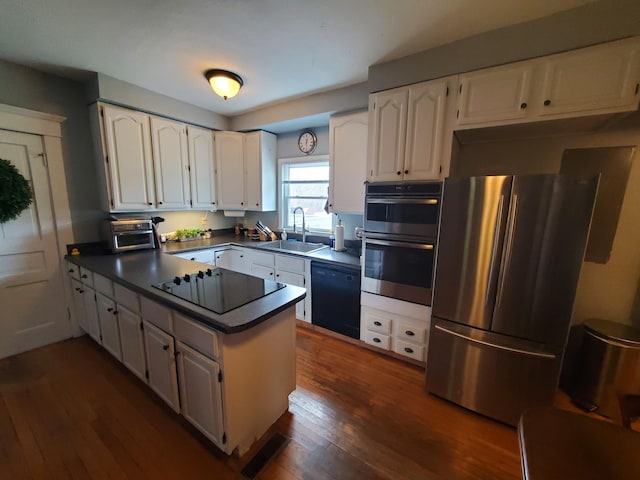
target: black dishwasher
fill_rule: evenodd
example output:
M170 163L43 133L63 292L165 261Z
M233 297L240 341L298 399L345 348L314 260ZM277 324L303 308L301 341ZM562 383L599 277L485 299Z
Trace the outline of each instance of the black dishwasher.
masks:
M311 261L312 323L327 329L356 339L360 339L360 269L358 265L354 267Z

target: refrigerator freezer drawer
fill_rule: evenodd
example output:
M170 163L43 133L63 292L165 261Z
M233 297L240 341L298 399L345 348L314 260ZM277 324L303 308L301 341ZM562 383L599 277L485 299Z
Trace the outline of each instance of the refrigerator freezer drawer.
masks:
M532 407L553 405L562 358L561 352L546 351L542 349L533 349L529 343L519 343L510 338L433 318L429 344L426 371L426 385L428 391L476 412L511 425L516 425L523 411Z

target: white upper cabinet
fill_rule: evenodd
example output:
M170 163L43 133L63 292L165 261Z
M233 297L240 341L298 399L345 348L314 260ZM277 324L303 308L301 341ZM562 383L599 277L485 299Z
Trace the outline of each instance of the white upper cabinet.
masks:
M260 131L244 133L222 131L214 133L218 203L218 209L265 211L272 211L276 209L276 136L268 132Z
M445 116L445 103L447 98L449 79L441 79L416 85L409 88L404 169L403 174L403 180L410 180L437 179L440 173L441 154Z
M245 197L244 134L236 132L221 131L219 132L214 132L214 138L216 171L218 202L218 208L223 209L245 209Z
M248 210L263 211L276 211L276 193L277 189L276 164L277 137L273 134L262 131L256 131L245 134L245 144L246 206Z
M621 111L634 110L638 109L638 83L640 79L640 39L634 38L546 57L542 60L544 75L540 115L545 116L571 116L577 113L584 114L594 114Z
M449 91L454 88L457 77L449 77L382 92L370 95L369 106L370 135L368 160L367 181L422 180L439 178L445 125L446 105Z
M215 158L213 140L213 132L209 130L191 126L187 126L187 131L189 152L191 196L192 207L213 210L217 209L216 200L215 177Z
M373 94L369 98L369 133L368 165L367 180L372 181L392 181L401 179L404 162L404 154L406 135L408 88L400 88Z
M190 187L188 151L186 125L181 123L152 116L150 120L155 178L157 208L171 210L190 208Z
M102 110L103 118L103 127L108 177L110 188L110 206L112 211L128 211L145 210L155 208L155 198L152 153L148 115L133 111L105 105Z
M531 83L533 71L533 62L519 62L512 64L463 74L459 76L458 98L457 125L463 125L520 119L525 118L530 111L529 105L531 101Z
M329 133L330 139L330 170L331 174L329 192L329 207L332 212L363 214L364 210L364 182L366 178L368 119L368 111L330 117Z

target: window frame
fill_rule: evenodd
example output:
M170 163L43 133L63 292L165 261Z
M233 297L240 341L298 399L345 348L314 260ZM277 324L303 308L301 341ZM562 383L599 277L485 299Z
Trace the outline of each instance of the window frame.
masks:
M284 211L283 172L283 166L286 164L324 163L329 166L329 176L327 180L327 187L330 187L331 177L331 171L330 158L328 154L312 155L301 157L278 158L277 163L277 190L278 198L277 207L279 228L291 232L293 231L291 226L286 225L285 215L288 213ZM309 228L309 233L328 236L333 224L333 219L329 212L330 224L327 229L313 229ZM327 191L327 199L329 194Z

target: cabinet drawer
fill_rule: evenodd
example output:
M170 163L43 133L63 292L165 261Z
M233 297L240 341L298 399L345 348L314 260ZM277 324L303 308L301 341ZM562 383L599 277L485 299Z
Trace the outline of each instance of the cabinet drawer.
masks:
M395 343L394 352L407 357L412 358L416 360L424 362L425 360L425 351L426 349L424 345L422 345L397 339L396 339Z
M80 275L80 281L84 284L93 287L93 272L90 271L83 267L79 267Z
M166 332L173 333L173 322L172 313L170 309L151 300L145 297L141 297L141 309L142 317L147 321L153 324Z
M67 272L69 276L77 280L80 280L80 267L72 263L68 262L67 263Z
M384 335L377 332L373 332L368 330L364 331L362 340L366 343L383 349L390 350L390 336Z
M261 265L271 267L275 266L275 256L274 254L259 252L255 252L251 254L252 263Z
M114 296L113 286L113 282L105 277L101 275L94 273L93 276L94 286L95 290L101 293L105 296L113 298Z
M115 283L114 286L114 297L117 303L126 307L136 313L140 313L140 302L138 294L124 287L119 284Z
M362 327L367 330L380 333L387 335L391 334L392 319L384 317L366 309L362 309L363 319L363 323Z
M219 354L217 337L217 333L197 323L178 313L174 312L174 334L176 339L188 345L203 354L213 358L217 358Z
M250 274L261 278L266 279L273 280L275 277L275 269L272 267L265 266L257 264L252 264Z
M426 334L427 328L422 326L418 327L418 326L403 322L398 322L397 327L396 336L399 340L403 340L412 342L420 344L424 344L426 339Z
M284 255L279 255L275 257L276 265L277 270L283 270L296 273L305 273L305 263L304 259L297 258L292 256Z

